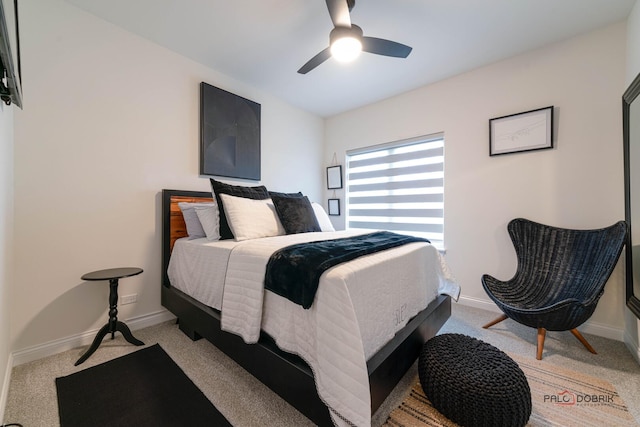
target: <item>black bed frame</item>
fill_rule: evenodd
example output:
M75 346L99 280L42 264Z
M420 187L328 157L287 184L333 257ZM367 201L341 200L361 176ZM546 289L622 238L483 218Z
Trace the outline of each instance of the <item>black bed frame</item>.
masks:
M162 217L163 225L162 248L162 275L161 304L178 318L180 329L193 340L205 338L319 426L333 426L327 407L318 396L312 371L299 356L279 350L270 336L262 332L259 342L255 344L247 344L238 336L222 331L220 327L220 312L199 302L170 285L167 273L170 251L171 224L170 215L171 197L182 196L201 198L211 197L211 193L175 190L162 190ZM416 316L367 362L370 385L372 414L376 411L417 358L424 342L436 335L451 313L451 301L449 296L440 295Z

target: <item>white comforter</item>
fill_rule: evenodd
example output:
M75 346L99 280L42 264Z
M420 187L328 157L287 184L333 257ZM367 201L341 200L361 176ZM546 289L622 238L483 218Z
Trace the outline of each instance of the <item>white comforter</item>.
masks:
M314 372L318 394L329 407L335 425L371 426L370 393L366 360L381 347L367 348L366 342L375 341L368 338L374 335L386 337L383 344L440 293L446 293L457 299L460 292L438 251L433 246L423 243L415 243L365 256L330 269L324 273L312 307L307 310L273 293L264 291L263 286L266 265L271 254L278 249L296 243L342 237L362 233L344 232L330 233L310 233L259 239L243 242L234 248L229 259L222 303L222 329L239 335L248 343L258 342L261 328L274 338L280 348L299 355L309 364ZM363 310L372 304L377 310ZM267 305L271 308L263 313L263 305Z

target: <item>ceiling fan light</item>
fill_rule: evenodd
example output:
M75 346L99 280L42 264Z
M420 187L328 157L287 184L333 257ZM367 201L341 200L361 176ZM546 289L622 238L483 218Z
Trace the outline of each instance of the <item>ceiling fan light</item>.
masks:
M359 55L362 50L362 44L360 40L351 36L345 36L332 41L330 50L333 57L340 62L349 62L355 60Z

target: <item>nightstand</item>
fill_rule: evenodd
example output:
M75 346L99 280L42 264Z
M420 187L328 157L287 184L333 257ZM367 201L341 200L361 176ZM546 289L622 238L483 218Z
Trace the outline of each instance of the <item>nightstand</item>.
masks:
M128 342L137 346L141 346L145 344L133 336L130 330L124 322L118 321L117 317L118 285L119 279L137 275L143 272L142 268L132 267L125 267L123 268L115 268L96 271L83 275L81 279L87 281L104 281L108 280L110 284L109 305L109 320L107 324L100 329L90 347L78 360L75 364L76 366L82 363L96 351L105 336L110 333L113 340L116 332L120 332Z

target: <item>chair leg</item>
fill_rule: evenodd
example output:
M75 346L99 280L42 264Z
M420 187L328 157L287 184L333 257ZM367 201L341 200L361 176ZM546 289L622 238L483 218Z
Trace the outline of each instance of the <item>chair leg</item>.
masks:
M542 360L542 358L544 343L546 335L546 329L544 328L538 328L537 343L537 350L536 359L538 360Z
M589 351L594 354L598 354L595 350L583 336L576 328L575 328L571 330L571 332L587 349Z
M485 329L486 329L498 323L499 323L508 318L509 317L503 314L501 316L488 323L483 326L481 327Z

